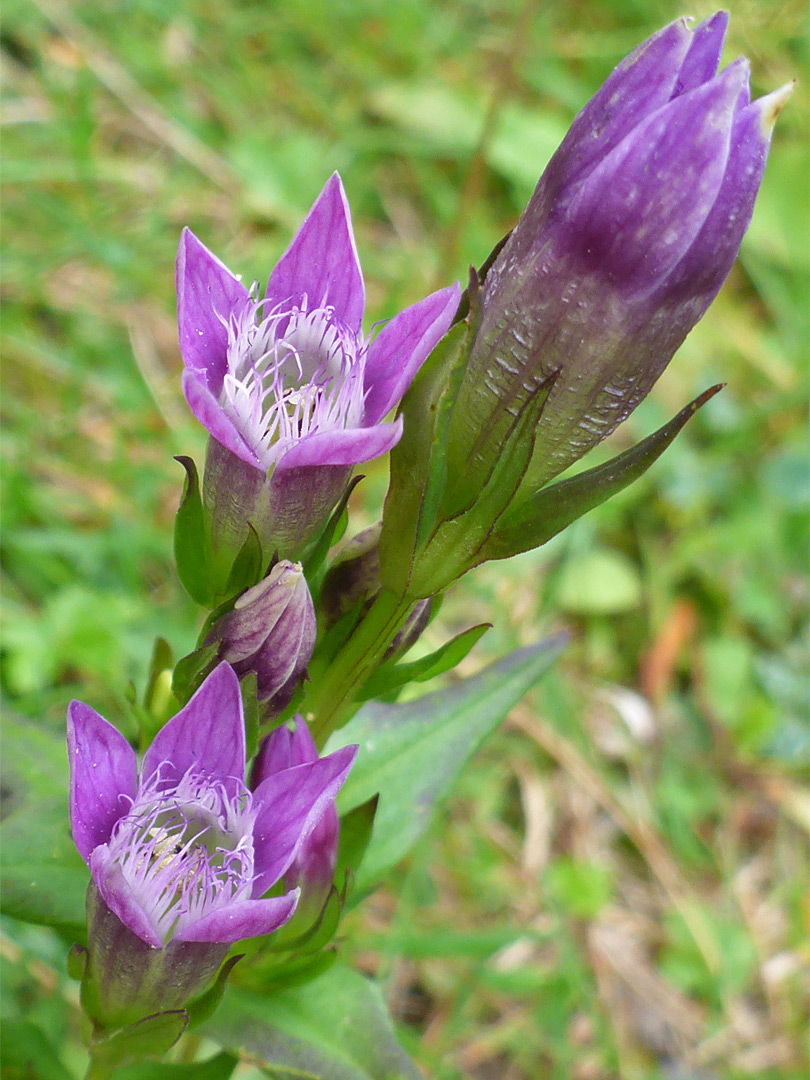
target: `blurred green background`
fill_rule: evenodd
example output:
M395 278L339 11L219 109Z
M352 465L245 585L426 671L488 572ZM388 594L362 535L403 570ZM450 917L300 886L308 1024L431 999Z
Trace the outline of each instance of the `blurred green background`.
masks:
M808 753L807 598L807 44L803 3L743 0L734 9L725 60L747 53L756 95L799 75L798 93L781 117L753 225L722 294L648 399L603 450L613 452L652 430L713 381L729 383L643 480L538 552L480 569L450 594L423 647L484 619L496 624L462 667L465 672L563 625L573 634L564 659L477 758L412 859L347 921L345 949L360 969L381 978L402 1039L428 1075L444 1080L799 1078L806 1075ZM173 576L170 532L183 476L172 454L203 455L204 435L184 407L174 320L173 261L179 231L186 223L246 281L265 278L332 169L346 182L367 284L369 325L478 264L515 220L572 117L626 52L683 10L661 0L585 0L577 5L499 0L95 1L5 0L1 38L3 70L3 692L7 706L62 735L66 701L78 695L114 719L122 714L128 679L142 687L153 637L163 633L181 655L192 647L199 617ZM2 940L5 1014L38 1024L70 1069L80 1060L76 991L65 979L62 942L6 920ZM379 462L352 501L357 529L377 518L386 486L386 463ZM701 18L713 10L701 0L690 13Z

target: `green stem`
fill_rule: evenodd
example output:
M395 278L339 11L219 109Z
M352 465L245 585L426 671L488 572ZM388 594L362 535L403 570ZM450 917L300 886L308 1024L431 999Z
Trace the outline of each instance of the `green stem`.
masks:
M311 723L311 730L318 746L322 747L333 730L341 726L357 692L377 665L405 619L412 605L412 601L384 590L378 596L341 650L320 678L304 708L315 716Z

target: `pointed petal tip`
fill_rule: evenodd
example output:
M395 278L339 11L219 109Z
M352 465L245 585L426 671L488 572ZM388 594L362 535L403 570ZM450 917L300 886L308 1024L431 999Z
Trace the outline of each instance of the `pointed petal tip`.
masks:
M779 115L793 94L797 83L795 78L787 83L761 98L755 103L761 110L760 116L763 134L766 138L770 137Z

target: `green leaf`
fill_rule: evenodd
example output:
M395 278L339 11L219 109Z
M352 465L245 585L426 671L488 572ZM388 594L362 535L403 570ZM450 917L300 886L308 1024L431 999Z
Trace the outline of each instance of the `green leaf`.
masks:
M257 532L251 523L247 522L248 535L234 561L229 574L225 590L225 594L229 597L239 594L258 583L261 576L263 560L263 555L261 542Z
M373 834L358 874L358 892L366 892L405 855L428 826L436 803L444 797L471 755L545 671L560 652L566 640L562 635L518 651L486 668L477 675L403 705L367 704L352 720L328 741L327 752L357 742L361 750L337 802L342 813L361 805L377 792L381 793Z
M420 1075L397 1042L379 989L359 974L340 965L335 965L314 981L270 994L253 992L240 988L229 987L219 1011L202 1031L232 1052L247 1056L259 1063L271 1077L283 1080L420 1080Z
M0 892L0 910L5 914L26 922L58 927L83 940L85 932L85 898L89 875L70 835L68 805L68 763L65 743L58 735L25 719L6 714L2 726L3 821L0 827L0 851L2 855L2 888Z
M605 464L578 474L571 478L544 488L516 504L505 513L478 553L477 563L492 559L502 559L540 546L585 513L602 503L637 479L656 461L698 409L723 388L721 384L707 390L683 409L666 425L640 443Z
M350 870L355 877L370 842L379 799L376 794L365 802L346 813L340 820L340 824L336 870L336 878L340 883L341 875Z
M174 669L172 680L172 691L174 695L181 704L187 703L190 698L202 682L212 665L220 647L218 640L197 649L180 660Z
M433 652L413 662L383 665L373 673L358 696L358 700L367 700L384 696L411 682L425 682L452 669L463 660L492 624L484 623L472 627L458 635Z
M176 459L187 472L184 488L174 525L174 550L178 575L182 584L192 599L204 606L211 606L212 596L210 580L210 552L197 468L192 458L179 455Z
M153 1062L121 1068L116 1071L116 1080L229 1080L240 1060L224 1051L203 1062L183 1065L155 1063Z

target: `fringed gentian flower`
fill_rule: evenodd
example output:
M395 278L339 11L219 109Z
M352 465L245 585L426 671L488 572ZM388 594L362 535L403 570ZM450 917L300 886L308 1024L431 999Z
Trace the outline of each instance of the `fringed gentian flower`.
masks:
M393 318L372 340L365 337L361 328L366 296L346 198L339 175L331 176L261 294L255 284L249 291L187 228L182 234L177 261L178 331L184 364L183 389L192 412L211 434L203 497L213 521L214 545L237 551L249 519L268 552L294 558L317 535L345 486L351 467L388 452L401 436L401 421L384 425L384 417L397 405L418 369L449 326L461 295L457 285L438 291Z
M318 917L329 892L336 869L339 823L334 798L326 802L319 820L299 849L295 859L284 874L285 888L297 888L300 892L300 899L293 921L303 929ZM264 739L254 762L252 774L252 788L257 789L275 775L318 760L318 752L308 727L302 716L295 716L292 729L283 724Z
M297 762L275 771L250 791L245 785L245 733L239 682L232 668L223 662L209 676L186 706L163 727L145 754L138 774L134 750L119 732L87 705L73 701L68 712L68 744L71 768L70 809L74 841L93 874L88 899L89 963L82 990L86 1010L101 1026L121 1026L155 1011L181 1007L209 983L234 941L274 932L292 916L299 898L296 887L268 899L264 895L289 872L348 774L357 748L350 747L322 759Z
M232 609L215 621L205 643L219 642L218 658L231 664L239 677L254 671L257 678L257 698L262 705L264 720L279 716L290 701L311 658L315 642L317 627L313 602L301 565L282 560L275 565L264 579L241 595Z
M752 214L776 117L792 90L792 84L750 103L748 62L742 57L717 74L728 15L721 11L692 30L681 18L647 40L622 62L577 117L545 171L521 219L485 277L478 302L479 319L453 421L451 452L462 482L476 483L488 468L481 456L493 453L489 434L506 428L524 402L546 379L555 378L537 430L532 459L523 481L523 490L535 490L605 438L645 397L695 323L701 318L731 269Z

